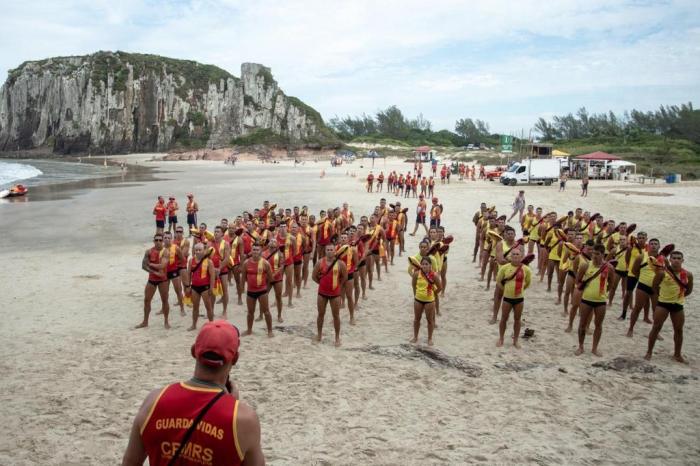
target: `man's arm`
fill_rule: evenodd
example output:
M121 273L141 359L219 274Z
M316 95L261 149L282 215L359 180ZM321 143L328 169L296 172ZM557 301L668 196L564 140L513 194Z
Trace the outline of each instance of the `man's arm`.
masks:
M244 402L239 401L238 412L236 423L237 427L239 446L244 456L242 464L246 466L265 466L265 460L261 445L261 429L258 417L254 410Z
M313 269L312 275L312 279L315 283L319 283L320 281L320 265L321 263L319 259Z
M210 267L208 267L208 271L210 284L210 288L213 294L213 292L215 288L216 283L217 271L213 265L212 261L211 263L210 261Z
M122 466L142 466L147 456L141 437L141 428L144 423L152 405L162 390L153 390L148 395L144 401L136 415L130 432L129 441L122 460Z
M143 258L142 263L142 269L147 272L151 272L151 270L149 265L150 261L149 263L148 251L146 251Z
M687 272L687 276L688 282L687 287L685 291L685 296L688 296L692 293L693 289L693 276L691 272Z
M639 276L641 265L642 257L641 253L635 260L631 269L632 275L638 278Z

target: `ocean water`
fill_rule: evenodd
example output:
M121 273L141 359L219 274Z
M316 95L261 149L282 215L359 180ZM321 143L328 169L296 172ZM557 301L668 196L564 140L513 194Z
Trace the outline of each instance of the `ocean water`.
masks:
M20 183L30 187L50 184L54 184L78 181L94 178L100 178L118 174L120 169L113 166L104 166L100 164L84 163L50 160L23 160L19 162L0 161L0 189Z
M43 174L43 172L34 166L29 164L10 162L0 162L0 187L15 184L16 182L28 180L34 178Z

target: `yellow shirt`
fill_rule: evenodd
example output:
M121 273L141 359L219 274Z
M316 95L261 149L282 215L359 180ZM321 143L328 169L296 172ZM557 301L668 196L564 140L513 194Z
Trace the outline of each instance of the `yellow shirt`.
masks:
M532 223L529 232L529 239L533 241L538 241L539 239L539 232L540 220L535 219Z
M628 263L627 265L626 259L627 247L622 250L618 244L616 248L614 259L618 261L617 266L616 264L615 270L622 272L627 272L628 268Z
M657 270L656 261L654 257L650 256L646 252L646 266L644 262L640 265L639 282L650 287L652 286Z
M664 272L664 276L659 286L659 292L658 301L661 303L673 303L683 305L685 302L685 290L673 278L670 271L666 270ZM686 271L682 269L679 275L677 274L678 278L685 282L684 276Z
M597 303L603 303L607 302L608 293L607 290L607 271L603 271L594 278L586 283L581 299ZM583 277L583 282L585 282L595 275L599 269L591 261Z
M560 257L558 251L558 247L559 239L554 228L552 228L548 233L545 239L545 245L550 248L548 259L551 260L559 261Z
M525 230L529 231L531 227L536 221L536 216L533 212L533 214L526 213L523 217L521 226L523 230Z
M522 277L514 277L517 268L510 263L503 265L497 273L496 283L502 283L504 280L509 279L503 286L503 297L511 299L521 298L524 297L524 291L530 286L531 280L531 269L526 265L521 265Z
M418 273L416 284L415 299L419 301L426 302L435 302L435 297L434 286L429 283L422 271ZM435 274L431 273L432 277L429 278L434 281Z
M648 252L644 249L641 250L635 246L631 248L630 257L628 263L628 271L630 276L634 278L639 278L635 275L633 275L632 269L638 256L642 254L646 256L642 258L640 265L648 261Z

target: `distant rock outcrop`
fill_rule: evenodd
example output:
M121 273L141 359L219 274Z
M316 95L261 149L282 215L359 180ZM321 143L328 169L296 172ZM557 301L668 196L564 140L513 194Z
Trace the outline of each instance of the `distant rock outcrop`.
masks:
M336 138L325 125L319 113L296 98L287 96L281 91L268 68L258 64L246 63L241 66L241 79L215 66L151 55L116 52L99 52L88 56L51 58L39 61L26 62L11 72L0 90L0 151L23 150L47 146L57 153L93 152L110 153L161 151L177 148L218 147L231 144L234 140L284 144L305 144L320 146L333 144Z

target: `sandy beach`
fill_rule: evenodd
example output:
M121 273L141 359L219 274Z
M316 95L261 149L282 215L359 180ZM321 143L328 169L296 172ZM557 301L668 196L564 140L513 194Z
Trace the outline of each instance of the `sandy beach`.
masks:
M462 363L452 368L426 358L410 344L413 299L405 257L396 257L396 264L360 305L357 326L349 327L347 311L343 312L342 348L334 349L329 332L320 346L310 343L316 317L316 289L310 284L269 340L262 324L256 321L255 334L243 340L240 360L232 374L245 401L254 406L261 420L263 448L269 464L514 464L697 464L700 460L700 346L698 300L694 293L687 301L684 352L689 365L672 362L672 329L667 321L651 364L643 363L649 326L640 321L634 339L625 338L626 323L616 321L621 305L619 294L605 320L600 359L590 354L590 337L584 355L575 357L576 335L564 333L565 322L554 296L538 282L527 293L523 327L535 329L535 338L522 342L523 349L496 348L497 327L488 324L492 295L478 279L470 257L475 238L471 217L484 200L506 214L519 187L505 187L491 181L458 182L455 175L450 185L436 185L436 194L445 207L443 223L455 239L449 255L448 289L435 335L436 349ZM271 165L244 161L233 167L215 161L145 163L158 169L154 181L109 184L108 189L74 189L47 200L0 204L0 284L4 315L0 330L0 414L5 432L0 438L0 465L91 465L120 463L132 420L145 395L152 389L190 377L194 362L189 353L195 334L186 331L191 319L174 312L167 332L156 315L147 330L131 330L141 319L145 275L139 266L154 229L151 211L157 195L175 194L184 208L186 192L193 191L201 208L200 219L210 225L261 205L266 198L285 207L308 205L312 213L348 201L357 219L377 205L382 194L365 194L364 179L369 169L356 163L332 169L327 162ZM685 267L700 277L699 229L700 183L646 185L592 180L588 199L579 197L579 184L572 180L563 194L554 187L525 187L527 203L560 212L579 207L632 223L665 243L672 242L686 254ZM620 357L633 361L632 368L619 371L593 366ZM229 309L229 320L244 328L244 309L234 304ZM409 169L408 163L378 160L374 170ZM402 199L412 228L416 199ZM407 237L407 252L415 254L419 237ZM638 195L634 192L664 192L673 196ZM326 333L333 328L327 315ZM426 342L424 325L419 343Z

